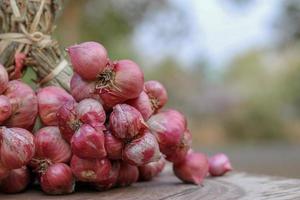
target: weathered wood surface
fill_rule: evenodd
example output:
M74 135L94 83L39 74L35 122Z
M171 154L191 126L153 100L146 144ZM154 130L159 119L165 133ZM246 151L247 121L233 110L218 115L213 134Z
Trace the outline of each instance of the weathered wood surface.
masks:
M94 200L98 199L113 200L132 200L136 199L163 200L167 199L174 200L231 200L235 199L250 200L283 200L300 199L300 179L289 179L265 176L260 176L237 172L229 174L223 177L215 178L208 178L202 186L183 184L171 174L171 170L166 170L165 172L151 182L147 182L137 183L130 187L124 188L119 188L104 192L98 192L91 190L82 190L70 195L62 196L48 196L37 190L32 190L16 195L0 195L0 199L7 200L17 199L22 200L58 199L67 200Z

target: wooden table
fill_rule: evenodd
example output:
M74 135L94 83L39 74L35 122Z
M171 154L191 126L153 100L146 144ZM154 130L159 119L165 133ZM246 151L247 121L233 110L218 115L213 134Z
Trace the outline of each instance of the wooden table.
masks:
M98 199L117 200L132 200L136 199L163 200L167 199L174 200L234 200L232 199L259 200L263 199L270 200L281 200L300 199L300 179L289 179L265 176L249 175L251 174L237 172L229 174L223 177L213 178L208 178L202 186L198 186L182 183L175 177L171 173L170 169L166 169L161 175L150 182L144 182L138 183L126 188L119 188L104 192L100 192L89 190L79 191L71 195L57 196L48 196L37 190L30 190L24 193L13 195L0 195L0 199L7 200L15 199L24 200L56 199L69 200L94 200Z

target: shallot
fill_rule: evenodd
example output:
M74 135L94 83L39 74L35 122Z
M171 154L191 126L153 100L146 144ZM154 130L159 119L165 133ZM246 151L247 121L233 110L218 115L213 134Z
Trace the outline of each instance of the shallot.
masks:
M191 183L199 185L203 182L204 178L208 175L209 166L208 161L206 155L205 155L201 153L195 153L191 151L186 155L185 159L180 162L173 165L173 170L176 176L181 180L188 183Z
M42 189L45 193L54 195L67 194L74 192L75 186L75 179L69 166L63 163L57 163L48 167L45 172L41 175L40 180L41 187Z
M3 167L9 169L16 169L20 168L25 165L27 165L32 158L33 158L35 151L34 137L33 136L30 132L24 129L20 128L12 128L0 127L0 160Z
M223 153L219 153L209 158L209 172L211 176L221 176L225 174L227 172L232 170L232 167L228 157L224 154Z
M126 104L119 104L114 107L112 112L110 115L110 127L114 136L124 140L129 140L138 135L142 133L143 131L147 126L143 119L143 118L140 112L138 111L133 107Z
M8 171L8 176L0 182L0 190L5 193L17 193L21 192L26 189L30 182L30 173L27 167L25 166L22 167L18 169L14 169L9 172Z
M66 50L69 54L70 58L73 68L73 70L83 78L87 80L95 80L98 74L102 72L106 66L106 65L108 61L108 57L106 49L100 44L96 42L85 42L80 44L71 46Z

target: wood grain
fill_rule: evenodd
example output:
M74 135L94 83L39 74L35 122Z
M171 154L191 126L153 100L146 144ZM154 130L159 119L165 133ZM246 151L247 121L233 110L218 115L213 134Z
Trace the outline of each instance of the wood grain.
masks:
M143 182L137 183L130 187L124 188L117 188L109 191L101 192L94 191L91 189L80 189L74 194L62 196L50 196L44 195L40 190L30 190L24 193L13 195L8 195L0 194L0 199L10 200L14 199L21 200L38 200L42 199L49 200L53 199L74 200L79 200L83 199L90 200L102 199L109 200L132 200L136 199L155 200L196 200L200 199L205 200L231 200L235 199L250 200L265 200L263 199L281 200L300 199L300 179L289 179L265 176L252 175L245 173L231 173L223 177L215 178L208 178L202 186L198 186L181 183L177 178L173 176L169 168L165 172L151 182Z

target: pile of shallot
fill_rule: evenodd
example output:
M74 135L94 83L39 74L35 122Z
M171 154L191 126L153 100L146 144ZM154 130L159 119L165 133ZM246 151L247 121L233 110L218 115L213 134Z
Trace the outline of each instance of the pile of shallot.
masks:
M71 89L71 95L61 88L50 86L40 89L35 93L30 87L18 80L9 81L5 69L0 65L0 190L7 193L14 193L22 191L31 183L38 183L42 191L48 194L67 194L75 191L75 184L82 182L91 187L101 191L116 187L128 186L138 181L149 181L160 173L164 168L167 160L172 163L174 174L185 183L201 184L206 176L221 176L232 169L228 157L222 153L209 158L203 153L194 152L191 148L192 136L188 128L186 119L183 114L173 109L163 109L168 99L166 90L160 82L152 80L144 82L144 74L138 65L130 60L111 61L106 50L101 44L94 42L86 42L67 48L74 72L70 85ZM32 131L37 115L43 126L33 134L28 131Z

